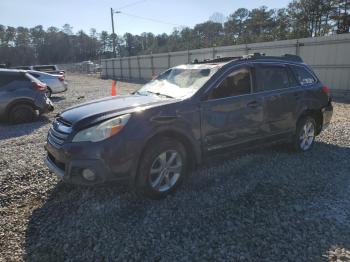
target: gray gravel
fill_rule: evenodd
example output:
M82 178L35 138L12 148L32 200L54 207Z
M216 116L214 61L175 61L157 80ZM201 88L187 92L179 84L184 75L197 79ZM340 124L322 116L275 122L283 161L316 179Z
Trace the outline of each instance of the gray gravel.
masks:
M350 260L350 103L335 103L335 114L331 126L318 138L313 150L304 154L293 154L282 146L256 150L240 154L230 153L213 158L193 173L176 194L160 201L152 201L138 197L126 188L114 184L90 188L65 185L49 173L43 162L46 133L55 114L66 107L80 102L108 95L111 82L81 75L68 75L70 89L66 94L54 97L56 111L34 123L15 126L0 124L0 261L16 261L20 260L37 261L189 261L291 261ZM119 83L119 88L125 92L136 89L137 84Z

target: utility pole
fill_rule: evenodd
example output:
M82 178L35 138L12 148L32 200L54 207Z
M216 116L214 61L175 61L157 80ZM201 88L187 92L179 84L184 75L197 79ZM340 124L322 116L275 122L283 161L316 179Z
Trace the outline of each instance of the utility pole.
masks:
M114 11L113 8L110 8L111 16L112 30L113 38L112 36L113 46L113 55L115 59L116 57L116 40L117 35L115 34L114 25L114 12L115 14L119 14L121 13L120 9L126 8L132 6L133 6L142 2L147 1L145 0L141 0L128 4L118 8L120 10ZM121 55L120 53L119 55Z
M115 59L116 57L116 37L114 29L114 13L113 8L109 8L111 9L111 19L112 27L112 31L113 37L112 35L113 47L113 55Z

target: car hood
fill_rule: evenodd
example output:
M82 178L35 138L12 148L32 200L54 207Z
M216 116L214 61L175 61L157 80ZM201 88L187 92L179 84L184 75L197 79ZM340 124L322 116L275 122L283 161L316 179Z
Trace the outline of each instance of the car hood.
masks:
M171 103L178 101L175 99L164 99L154 96L128 95L121 95L119 96L111 97L95 100L80 104L76 106L68 108L56 116L62 118L67 122L68 122L75 128L79 128L99 122L119 115L130 113L143 110L148 108Z

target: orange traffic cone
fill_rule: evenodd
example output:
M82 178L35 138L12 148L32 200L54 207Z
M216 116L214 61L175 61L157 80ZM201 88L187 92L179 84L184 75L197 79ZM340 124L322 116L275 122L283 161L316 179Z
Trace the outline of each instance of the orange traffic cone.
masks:
M116 92L117 94L116 89L116 81L114 80L112 80L111 95L112 96L116 96Z

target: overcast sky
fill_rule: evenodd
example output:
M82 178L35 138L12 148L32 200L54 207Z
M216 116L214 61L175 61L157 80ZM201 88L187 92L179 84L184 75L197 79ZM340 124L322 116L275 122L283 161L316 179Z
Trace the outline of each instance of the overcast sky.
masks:
M133 34L139 34L143 32L152 32L156 34L163 33L171 33L176 25L185 25L191 27L198 23L205 22L215 12L219 12L227 16L238 8L243 7L250 9L265 5L271 8L277 8L286 7L289 1L285 0L271 0L267 1L255 0L191 0L174 0L170 1L164 0L147 0L143 1L131 0L120 0L116 1L108 0L59 0L55 1L39 0L0 0L0 24L17 27L18 26L32 27L40 24L46 28L50 26L54 26L60 28L66 23L70 24L75 32L81 29L89 33L90 28L95 28L99 32L103 30L111 32L110 11L110 7L117 8L137 2L140 2L129 7L120 9L126 14L115 14L116 33L119 35L129 32ZM149 18L167 23L160 23L129 16L127 14Z

